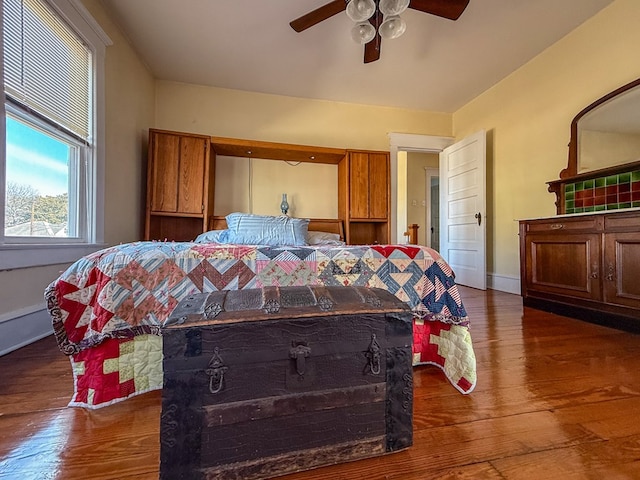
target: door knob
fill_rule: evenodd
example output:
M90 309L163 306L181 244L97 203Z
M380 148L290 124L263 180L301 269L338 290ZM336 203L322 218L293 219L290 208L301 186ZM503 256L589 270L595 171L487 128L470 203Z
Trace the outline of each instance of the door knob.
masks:
M481 225L481 222L482 216L480 212L479 212L477 213L476 213L474 217L476 218L479 226Z

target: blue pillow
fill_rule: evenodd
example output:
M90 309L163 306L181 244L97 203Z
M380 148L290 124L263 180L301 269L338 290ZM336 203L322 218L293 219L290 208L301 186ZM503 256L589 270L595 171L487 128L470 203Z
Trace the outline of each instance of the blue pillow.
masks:
M229 232L226 228L225 230L214 230L205 232L199 235L194 241L196 243L216 243L223 244L230 243L228 240Z
M233 213L226 216L229 234L228 235L228 243L254 245L268 245L272 246L285 245L291 245L298 246L307 245L307 238L309 219L292 218L287 216L268 216L240 213Z

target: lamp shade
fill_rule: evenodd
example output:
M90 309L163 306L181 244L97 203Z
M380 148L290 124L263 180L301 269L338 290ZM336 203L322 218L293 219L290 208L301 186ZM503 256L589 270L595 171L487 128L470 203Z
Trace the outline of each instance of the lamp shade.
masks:
M406 28L406 24L402 18L398 15L394 15L386 18L380 26L378 30L381 37L385 39L394 39L399 37L405 32Z
M351 35L353 39L356 43L365 44L371 41L375 37L376 31L375 27L368 22L367 21L356 24L351 30Z
M381 12L386 16L398 15L405 11L409 7L410 0L380 0L379 4L379 8Z
M280 205L281 211L283 215L286 215L289 209L289 204L287 200L287 195L288 194L284 193L282 195L282 200Z
M350 0L346 8L346 14L352 21L357 22L362 22L369 19L375 12L376 6L374 0Z

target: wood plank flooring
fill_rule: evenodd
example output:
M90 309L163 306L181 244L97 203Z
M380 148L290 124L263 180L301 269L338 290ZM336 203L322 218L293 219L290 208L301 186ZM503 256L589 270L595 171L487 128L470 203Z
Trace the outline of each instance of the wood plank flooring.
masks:
M388 456L348 463L287 476L282 480L441 479L535 480L540 479L640 479L640 336L522 307L521 297L494 291L483 292L463 287L459 288L472 322L471 331L477 358L478 385L471 395L462 395L449 384L439 369L427 365L414 369L414 447ZM135 480L158 479L160 392L153 392L95 411L66 407L72 392L72 376L68 359L57 350L52 336L0 358L0 479Z

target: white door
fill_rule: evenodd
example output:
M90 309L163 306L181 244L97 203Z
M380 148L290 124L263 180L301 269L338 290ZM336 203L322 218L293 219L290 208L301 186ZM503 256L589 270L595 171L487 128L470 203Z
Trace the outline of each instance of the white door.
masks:
M440 178L441 204L440 253L453 269L457 283L470 287L486 290L486 150L486 135L484 129L444 149L440 154Z

